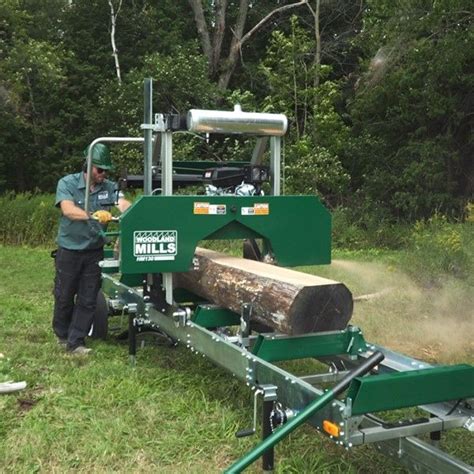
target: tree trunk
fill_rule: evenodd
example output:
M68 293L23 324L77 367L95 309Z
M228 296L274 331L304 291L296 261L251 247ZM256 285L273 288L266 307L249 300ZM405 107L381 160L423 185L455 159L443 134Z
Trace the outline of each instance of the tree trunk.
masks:
M279 332L292 335L321 331L344 329L352 314L353 304L351 292L342 283L259 262L233 257L204 249L198 248L196 252L196 268L188 272L176 274L174 280L177 287L184 288L211 302L240 314L243 303L252 304L251 320L268 326Z
M232 29L232 38L228 50L227 57L223 58L223 43L225 34L228 0L214 0L209 7L213 9L214 25L210 29L207 23L202 0L187 0L193 12L197 31L203 52L208 60L210 78L216 78L219 89L223 90L227 89L241 53L241 47L273 17L277 14L305 4L309 0L300 0L292 4L280 6L271 11L246 33L244 33L250 2L249 0L239 0L236 12L236 21Z
M116 21L122 5L122 0L120 0L118 5L117 12L115 12L114 7L112 0L108 0L109 5L110 9L111 21L111 34L110 32L112 50L112 54L114 58L117 79L120 86L122 82L121 77L121 72L118 54L118 52L115 41Z

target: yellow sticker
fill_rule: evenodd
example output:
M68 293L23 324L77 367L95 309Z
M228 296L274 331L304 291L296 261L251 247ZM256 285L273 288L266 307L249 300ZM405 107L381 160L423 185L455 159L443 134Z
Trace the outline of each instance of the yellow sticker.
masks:
M254 209L255 215L269 215L269 204L267 203L257 203L255 204L254 205Z
M269 204L267 203L255 203L253 207L242 207L241 210L241 215L245 216L262 215L269 215Z
M202 202L194 202L194 214L203 215L226 215L226 204L213 204Z
M199 215L209 214L209 203L201 202L194 202L194 214L201 214Z

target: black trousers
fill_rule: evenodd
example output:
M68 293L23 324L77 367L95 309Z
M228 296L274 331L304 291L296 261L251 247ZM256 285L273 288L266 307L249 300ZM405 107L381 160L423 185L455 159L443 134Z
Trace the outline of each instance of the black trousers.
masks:
M77 251L60 248L56 252L55 262L56 272L54 290L54 296L55 300L52 326L57 338L67 340L67 349L72 350L84 344L92 323L96 305L97 296L101 283L101 272L98 262L103 259L103 249Z

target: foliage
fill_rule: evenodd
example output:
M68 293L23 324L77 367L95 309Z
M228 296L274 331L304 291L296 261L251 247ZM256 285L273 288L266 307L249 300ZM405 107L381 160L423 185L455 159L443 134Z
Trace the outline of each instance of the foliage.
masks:
M238 55L228 59L239 11L249 5L244 33L275 9L275 1L227 2L224 36L220 37L216 2L192 2L205 6L204 15L212 37L217 69L209 67L210 56L202 54L202 39L188 2L142 0L122 3L117 20L116 39L123 84L118 84L110 40L110 11L106 1L28 0L4 0L0 5L0 192L41 190L52 192L59 176L78 169L83 159L82 150L93 138L103 135L138 135L143 113L142 82L145 76L155 78L155 112L184 111L192 106L226 110L239 101L244 109L284 113L290 118L284 150L288 193L317 193L332 207L348 207L358 223L382 218L385 223L414 222L440 212L451 218L465 218L467 200L472 199L474 168L472 97L474 75L472 14L462 0L421 0L394 2L383 0L320 2L319 19L316 15L316 1L275 15L238 48ZM176 158L247 159L252 152L252 140L233 136L191 137L178 133L175 138ZM142 154L137 146L123 146L113 149L117 162L138 173ZM292 4L291 0L279 0L278 7ZM222 76L230 87L222 87Z
M53 245L57 230L57 225L59 218L59 212L54 206L54 196L47 194L36 194L28 193L18 194L8 193L0 197L0 220L4 223L0 228L0 243L7 244L39 246L42 245Z
M273 34L266 56L261 65L261 73L267 84L270 95L266 96L263 102L263 110L283 112L289 117L290 127L285 156L285 189L286 193L307 194L320 194L331 206L340 203L351 178L341 165L340 158L349 132L336 109L336 105L341 96L339 84L328 79L331 72L331 66L314 64L314 47L307 32L300 25L294 16L291 23L291 32L287 35L278 31Z
M187 47L176 47L173 56L156 53L144 57L142 66L127 73L120 88L115 80L108 80L100 90L98 101L99 105L94 112L92 119L94 129L105 135L116 136L141 136L139 125L143 120L143 78L150 77L158 79L154 82L153 104L154 110L174 113L194 108L209 108L215 99L215 88L207 79L207 67L203 57L196 53L196 48L191 45ZM118 167L125 167L131 172L142 173L142 147L126 145L118 147L114 159ZM173 150L176 159L192 159L202 146L202 141L176 135ZM176 84L180 84L180 89L175 88ZM107 123L107 130L103 125ZM173 95L168 91L174 91Z
M297 143L288 147L288 156L293 158L290 163L285 169L285 194L316 194L324 197L327 202L335 202L340 201L340 196L344 193L349 181L349 176L342 167L337 157L330 153L330 151L323 147L314 147L309 138L305 137L300 139Z
M356 212L352 207L341 207L335 209L332 213L332 232L333 244L336 249L368 250L369 249L395 249L399 250L408 248L410 243L412 230L410 225L402 223L393 223L382 215L365 211Z
M439 286L448 275L458 278L467 279L474 283L473 277L474 263L474 244L473 240L474 228L473 223L465 223L463 226L449 223L444 215L436 215L425 221L419 221L415 224L411 237L410 255L406 267L408 273L423 284Z
M363 31L356 40L366 59L364 73L358 81L356 96L350 107L354 134L370 145L364 149L354 149L353 159L359 162L352 175L365 196L385 208L394 217L411 220L428 217L435 211L462 216L466 199L472 191L472 156L473 150L472 131L472 89L474 84L472 70L474 50L467 45L473 42L472 14L463 8L464 2L447 0L434 2L419 1L410 2L369 1Z

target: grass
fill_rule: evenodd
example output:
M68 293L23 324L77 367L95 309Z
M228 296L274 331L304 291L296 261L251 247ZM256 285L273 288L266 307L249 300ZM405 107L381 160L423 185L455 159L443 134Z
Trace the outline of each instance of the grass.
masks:
M219 472L250 449L257 442L256 438L235 439L235 432L251 424L251 395L244 385L225 372L180 346L176 349L150 344L139 351L137 369L128 366L126 346L112 341L93 341L94 356L74 358L65 354L56 343L51 330L53 264L48 251L40 248L0 247L0 354L0 380L26 380L29 388L16 394L0 396L0 472L177 472L208 473ZM404 471L370 446L344 451L305 425L277 447L278 472L285 473L391 473ZM417 295L410 296L408 304L401 300L397 289L383 304L378 300L356 303L355 322L363 327L367 339L376 342L388 339L391 347L406 344L407 323L413 315L406 312L412 303L417 301ZM378 290L386 282L381 275L387 275L390 284L400 280L401 276L384 262L394 262L398 257L396 253L368 254L360 253L338 253L335 265L317 268L318 273L347 282L356 294ZM468 462L474 463L474 446L465 432L455 431L443 438L444 447ZM456 360L474 362L474 357L469 347L446 353L437 346L435 360L441 362ZM455 285L448 291L465 296L464 288ZM305 271L316 272L316 268L310 267ZM255 466L249 472L258 472L259 468ZM379 263L366 262L375 258ZM421 332L418 340L425 340Z

